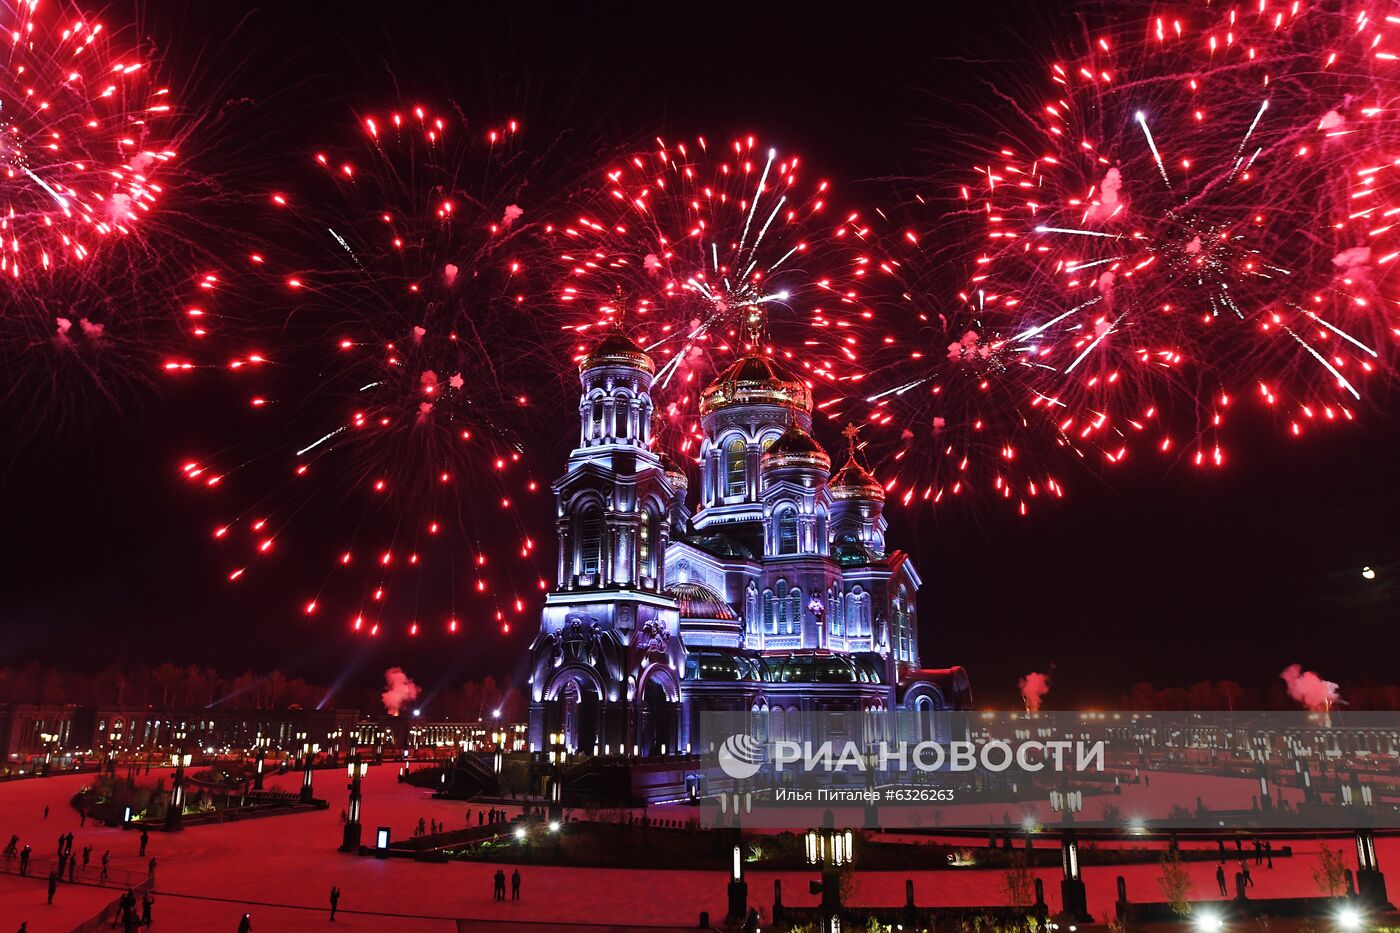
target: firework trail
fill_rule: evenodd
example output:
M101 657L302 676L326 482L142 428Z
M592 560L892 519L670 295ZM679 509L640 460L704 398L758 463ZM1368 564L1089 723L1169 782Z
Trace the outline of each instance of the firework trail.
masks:
M1400 20L1363 5L1262 2L1247 7L1152 9L1115 5L1087 17L1099 26L1071 51L1048 57L1045 81L1003 81L1010 116L973 146L972 169L954 189L963 203L953 216L972 229L961 264L968 276L954 296L917 291L932 276L915 274L914 310L927 338L899 364L892 361L883 376L906 407L886 415L896 424L937 418L938 391L963 368L994 403L979 409L1000 414L980 421L998 440L1033 439L1094 463L1119 464L1140 444L1205 467L1225 464L1228 416L1239 399L1256 399L1294 436L1320 425L1353 420L1365 396L1385 385L1393 369L1396 341L1393 220L1399 214L1391 179L1400 151L1395 29ZM905 270L919 268L917 242L938 224L928 220L891 253Z
M571 312L576 356L583 355L597 330L621 325L658 360L659 439L684 455L699 436L695 401L701 388L736 355L753 350L783 356L820 394L825 390L833 402L864 377L859 354L872 314L863 297L867 279L879 274L878 264L865 246L861 215L833 208L829 182L807 178L801 158L764 146L751 136L713 147L706 139L672 143L657 139L651 148L625 156L573 193L569 214L553 225L555 295Z
M258 445L240 445L181 465L188 481L228 496L227 487L260 494L217 527L213 536L230 546L229 581L243 580L265 555L297 550L299 540L344 542L324 559L325 575L301 596L301 612L340 619L360 634L479 631L489 627L504 631L545 584L535 565L535 544L520 513L523 501L542 493L527 455L541 394L547 410L563 403L551 396L570 341L529 277L542 251L542 205L563 162L548 148L535 155L522 149L514 120L488 127L413 106L360 117L358 143L309 155L314 177L294 181L265 197L267 241L232 251L227 262L198 276L198 298L186 310L191 337L211 349L165 364L176 379L196 369L223 369L245 395Z
M167 186L189 180L178 152L200 121L177 109L170 90L159 82L153 50L122 28L110 29L68 2L0 2L0 53L4 58L0 87L0 320L0 355L8 375L0 395L9 432L36 434L41 424L47 433L69 421L87 421L95 397L121 405L134 389L150 387L151 349L179 336L158 296L167 285L163 273L170 246L162 242L169 230L165 206Z

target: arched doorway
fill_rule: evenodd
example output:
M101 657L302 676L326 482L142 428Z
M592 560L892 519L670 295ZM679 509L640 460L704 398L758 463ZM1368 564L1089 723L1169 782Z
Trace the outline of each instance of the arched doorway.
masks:
M562 734L565 747L572 752L591 753L600 740L602 708L602 689L593 676L581 670L566 670L557 674L548 692L545 722L547 735Z
M645 673L637 696L638 708L638 729L637 742L640 752L645 755L657 755L677 752L679 731L679 688L673 673L666 666L655 666Z

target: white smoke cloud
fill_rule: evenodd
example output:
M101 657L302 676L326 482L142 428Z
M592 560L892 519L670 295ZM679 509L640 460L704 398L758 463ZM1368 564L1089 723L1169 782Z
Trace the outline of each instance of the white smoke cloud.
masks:
M400 715L405 705L411 702L421 694L421 688L399 667L393 667L385 671L385 689L380 696L388 714L392 716Z
M1107 303L1112 304L1116 279L1115 273L1111 271L1106 271L1098 277L1096 284L1099 291Z
M454 284L459 272L459 268L455 264L449 263L444 266L443 272L445 285L449 287Z
M994 350L991 346L980 343L980 337L977 332L969 330L958 341L948 346L948 359L956 361L973 361L989 357Z
M1295 663L1284 669L1280 674L1286 685L1289 696L1297 702L1311 710L1322 711L1341 703L1337 683L1325 680L1315 672L1302 670L1301 665Z
M1036 672L1031 672L1019 679L1018 684L1025 707L1028 712L1035 712L1040 710L1044 696L1050 691L1050 676L1044 673Z
M522 208L516 204L509 204L504 210L501 225L501 230L509 230L514 223L522 216L524 212Z
M1122 176L1118 167L1110 167L1098 185L1098 199L1089 205L1085 213L1085 221L1106 220L1126 209L1127 205L1122 196Z
M1337 110L1331 110L1320 120L1318 128L1321 131L1331 131L1345 124L1346 120Z
M662 269L662 265L661 261L657 255L653 253L648 253L644 258L643 263L643 267L648 273L653 274L657 273Z
M1358 246L1341 251L1333 257L1332 263L1337 270L1339 278L1366 284L1370 283L1372 270L1372 249L1367 246Z

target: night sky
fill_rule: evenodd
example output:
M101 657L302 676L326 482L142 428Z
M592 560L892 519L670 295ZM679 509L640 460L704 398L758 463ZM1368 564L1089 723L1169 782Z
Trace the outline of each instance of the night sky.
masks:
M145 2L143 28L192 65L195 48L222 76L208 85L272 158L296 159L355 107L393 100L394 88L527 115L543 109L615 140L702 134L722 138L751 131L800 153L856 200L881 177L937 171L941 127L967 124L976 104L992 105L983 77L1038 43L1032 4L929 4L860 8L825 17L791 5L755 10L746 5L498 4L241 4L228 0L214 13L180 2ZM892 509L891 541L912 551L925 580L920 602L924 661L967 666L979 704L1013 703L1019 674L1054 667L1049 706L1116 701L1138 680L1165 686L1223 677L1262 687L1297 661L1333 679L1394 681L1392 641L1400 607L1400 492L1395 464L1400 427L1379 411L1353 426L1295 444L1264 425L1238 433L1228 468L1216 474L1146 457L1106 474L1067 471L1068 498L1025 519L955 503L936 513ZM191 448L227 430L233 416L220 393L170 391L136 398L86 420L9 445L0 461L0 665L38 660L88 670L111 662L198 662L235 674L248 667L328 682L344 674L371 683L388 664L400 664L426 686L489 673L520 675L534 627L528 620L504 637L486 621L456 642L386 638L367 650L328 621L308 624L285 593L298 581L295 559L251 585L230 587L208 541L211 513L176 477ZM561 470L568 438L535 453L546 478ZM551 567L553 543L543 509L538 529ZM1375 582L1361 578L1363 564L1378 569Z

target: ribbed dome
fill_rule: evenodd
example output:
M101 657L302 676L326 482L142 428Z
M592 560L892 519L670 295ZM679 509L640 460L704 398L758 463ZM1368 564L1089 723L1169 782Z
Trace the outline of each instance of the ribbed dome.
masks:
M764 451L760 463L761 468L803 466L818 469L825 473L830 470L831 463L829 455L813 437L798 427L792 426Z
M760 354L752 353L739 358L701 392L700 408L703 415L732 406L750 404L766 404L797 408L810 413L812 406L811 394L805 383L780 362Z
M684 620L696 619L701 620L738 621L738 615L715 590L703 584L695 583L676 583L666 590L678 603L680 618Z
M831 497L837 500L861 499L884 501L885 497L884 489L874 476L859 463L853 453L841 468L831 476L828 486Z
M600 340L580 363L580 372L606 365L617 365L639 369L649 373L654 373L654 365L649 355L622 332L612 332Z
M688 476L682 467L666 453L662 452L659 458L666 478L673 490L683 494L688 490L689 481Z

